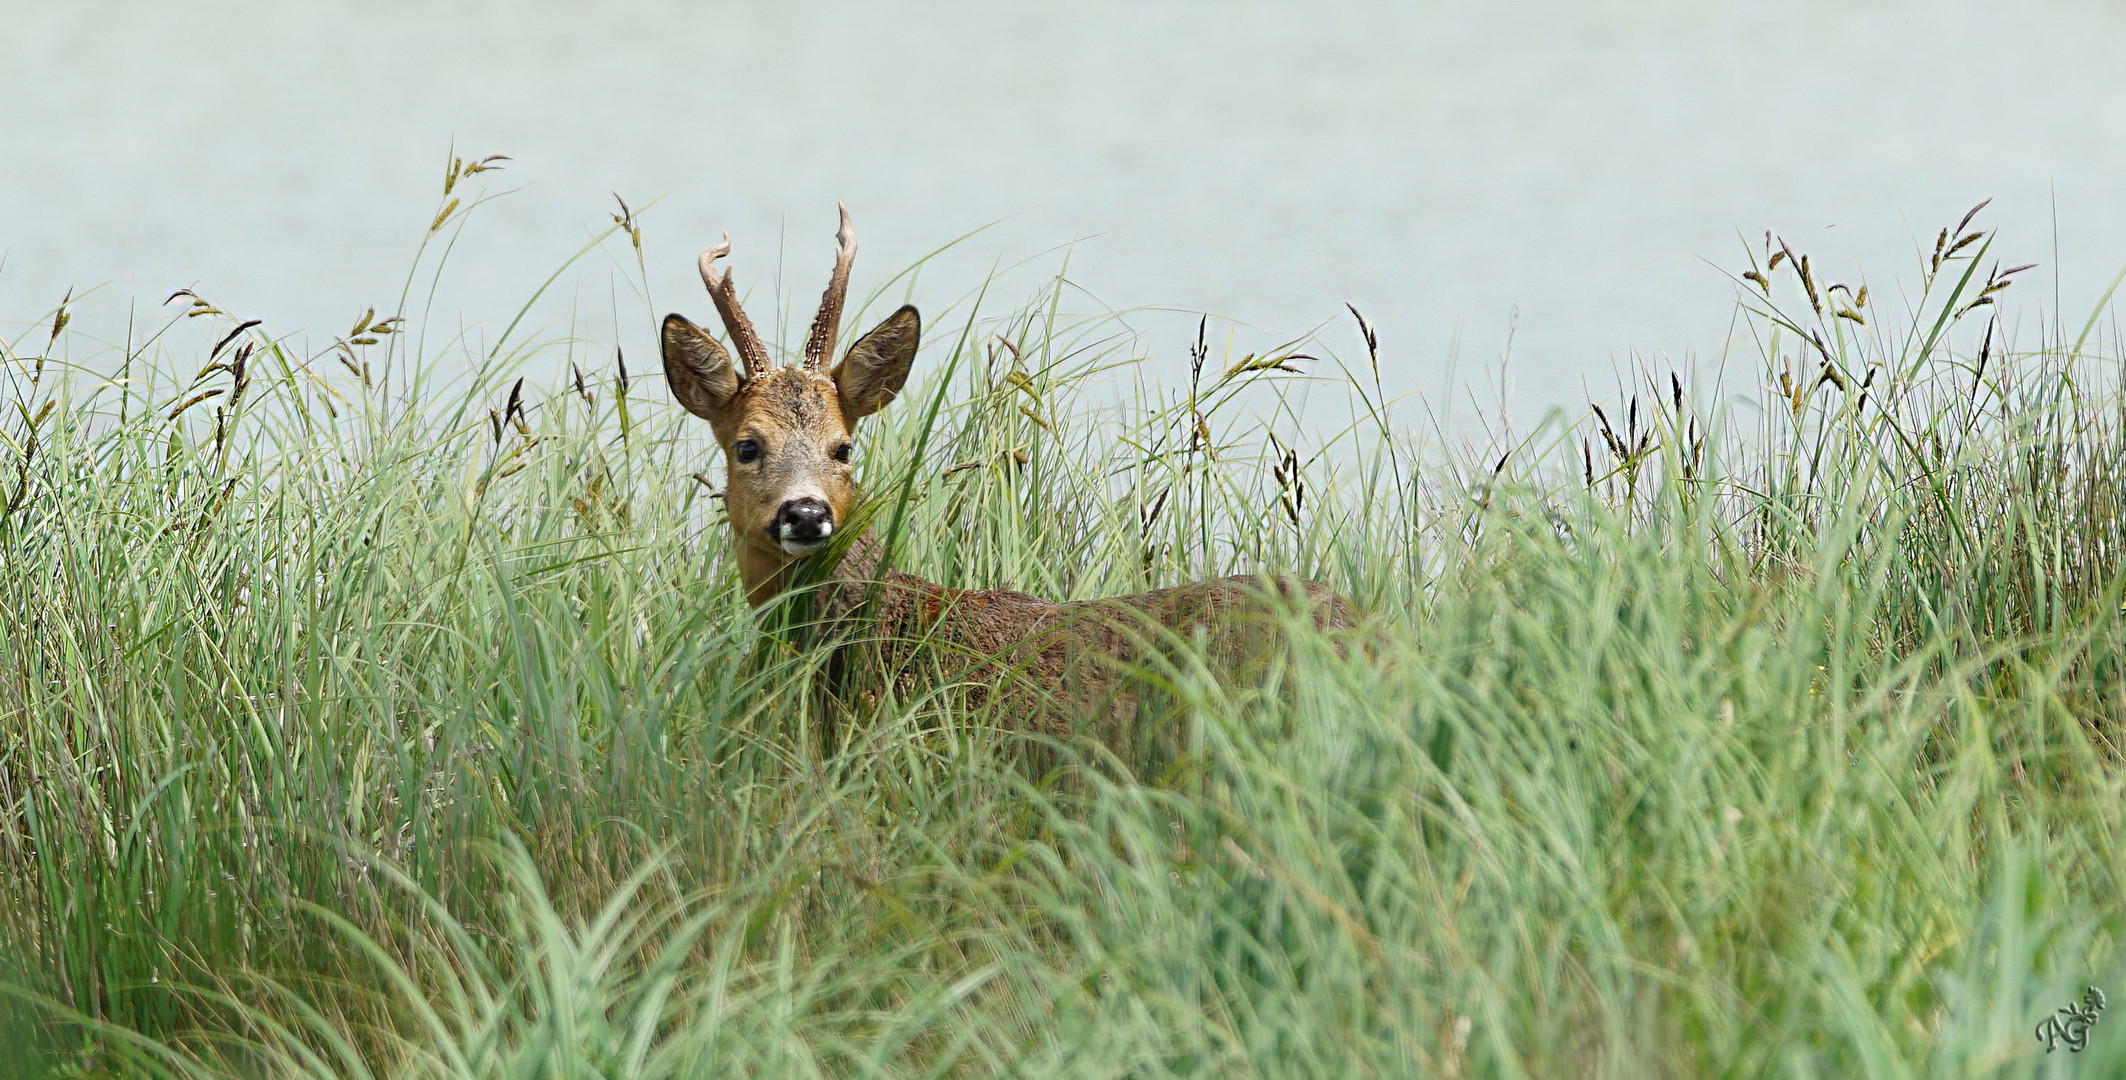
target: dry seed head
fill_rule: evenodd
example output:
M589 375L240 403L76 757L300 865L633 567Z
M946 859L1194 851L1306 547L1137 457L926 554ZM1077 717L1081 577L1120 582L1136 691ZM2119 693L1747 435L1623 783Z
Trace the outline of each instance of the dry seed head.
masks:
M1988 197L1968 211L1956 228L1956 232L1960 234L1964 230L1980 211L1990 204L1992 198Z
M622 198L614 191L613 196L620 208L620 212L611 216L617 226L629 235L632 245L639 255L641 251L641 229L634 219L631 210Z
M478 173L502 169L494 162L513 160L507 156L496 154L470 162L453 156L450 165L447 169L443 192L446 196L450 194L459 180Z
M1347 302L1346 306L1358 323L1362 338L1366 345L1377 372L1378 352L1378 342L1375 330L1360 312L1351 303Z
M216 357L241 335L250 328L260 325L263 320L251 319L240 324L221 340L210 352L210 359Z
M171 410L165 419L174 421L177 417L195 405L219 396L226 392L226 388L213 388L195 394Z

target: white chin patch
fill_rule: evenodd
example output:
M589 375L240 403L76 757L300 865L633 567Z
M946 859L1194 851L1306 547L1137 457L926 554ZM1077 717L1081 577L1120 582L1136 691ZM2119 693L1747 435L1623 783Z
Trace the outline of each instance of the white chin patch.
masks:
M778 545L784 553L794 556L801 556L813 553L823 548L833 533L833 527L830 523L821 525L821 535L816 539L803 541L790 539L786 536L778 539Z

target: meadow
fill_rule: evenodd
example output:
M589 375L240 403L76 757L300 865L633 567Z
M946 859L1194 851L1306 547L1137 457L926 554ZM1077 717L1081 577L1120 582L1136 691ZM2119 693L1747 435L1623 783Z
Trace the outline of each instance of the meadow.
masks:
M897 529L897 563L940 581L1079 599L1247 570L1298 572L1332 584L1363 617L1326 635L1298 625L1258 682L1230 683L1186 648L1144 670L1143 716L1183 750L1152 761L1081 742L1042 743L938 677L860 697L831 740L815 679L827 651L761 634L730 569L707 428L668 400L655 358L516 325L481 343L416 317L469 208L444 204L395 318L372 311L314 354L191 293L126 342L83 338L61 308L9 326L0 366L0 1055L10 1075L204 1077L2036 1077L2126 1073L2126 1019L2099 1017L2084 1051L2047 1050L2033 1029L2094 986L2124 1001L2123 922L2126 413L2108 304L2084 325L2018 318L2016 276L1972 217L1873 297L1769 238L1736 269L1736 303L1761 355L1731 359L1725 391L1649 367L1596 411L1512 440L1448 444L1379 388L1396 357L1355 317L1267 356L1132 337L1113 316L1071 316L1063 281L1015 306L972 300L933 315L912 390L859 436L859 471ZM1296 392L1347 401L1348 423L1308 427L1287 403ZM902 299L906 276L874 286L860 328ZM633 260L641 223L627 213L601 242Z

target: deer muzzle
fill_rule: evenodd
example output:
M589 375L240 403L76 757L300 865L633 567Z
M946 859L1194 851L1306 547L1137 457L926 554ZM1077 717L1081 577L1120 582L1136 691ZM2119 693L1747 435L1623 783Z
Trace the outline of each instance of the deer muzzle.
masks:
M832 509L824 500L808 496L786 501L778 509L769 527L770 537L785 554L804 555L819 549L833 533L835 526Z

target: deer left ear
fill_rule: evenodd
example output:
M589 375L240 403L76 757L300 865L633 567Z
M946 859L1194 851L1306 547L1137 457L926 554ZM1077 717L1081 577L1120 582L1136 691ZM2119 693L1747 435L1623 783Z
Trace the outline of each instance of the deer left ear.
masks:
M918 347L920 332L920 317L914 305L904 305L854 344L833 372L845 421L851 424L885 406L901 391L910 372Z

